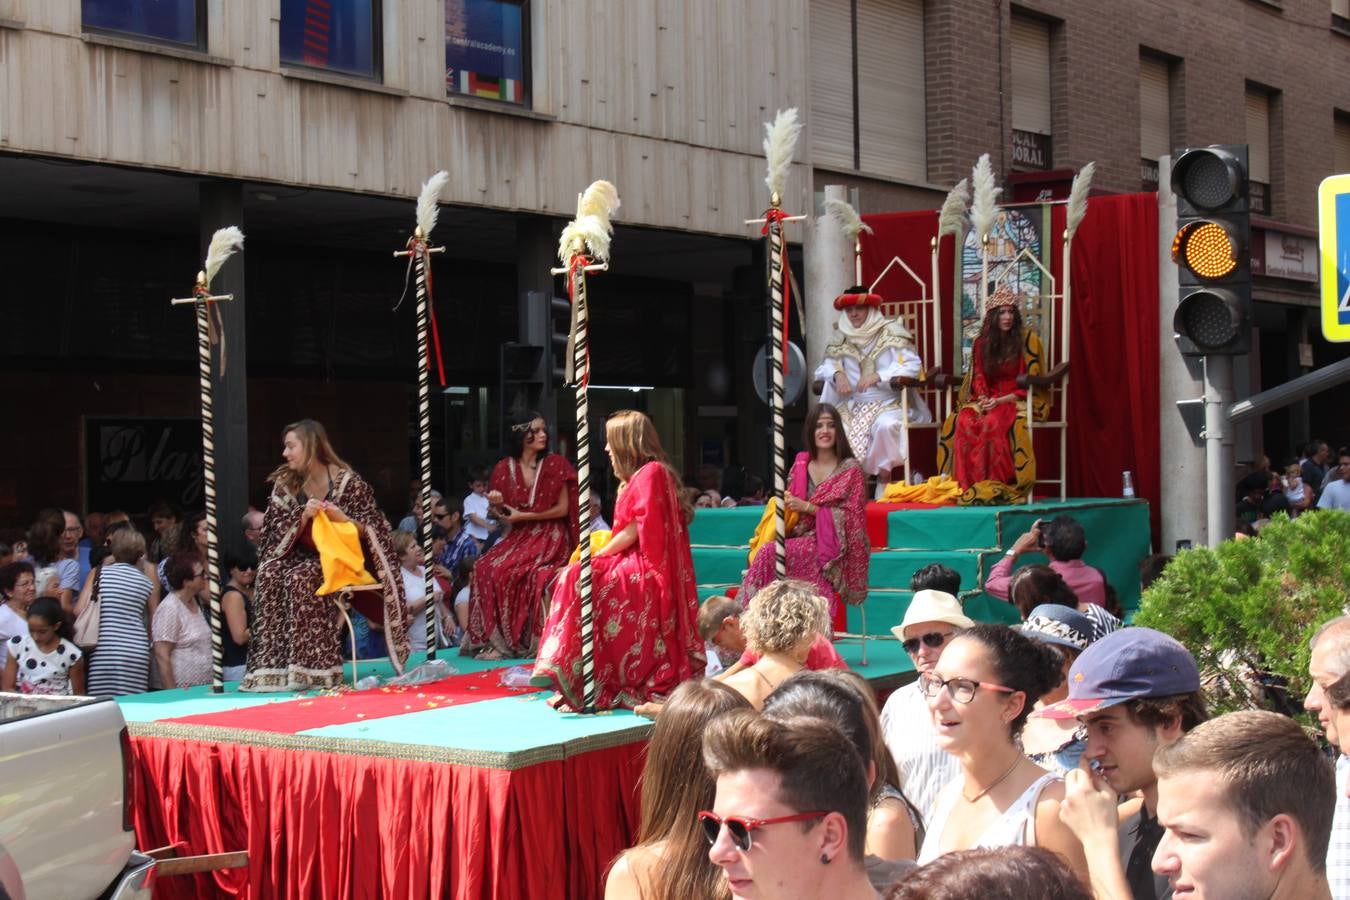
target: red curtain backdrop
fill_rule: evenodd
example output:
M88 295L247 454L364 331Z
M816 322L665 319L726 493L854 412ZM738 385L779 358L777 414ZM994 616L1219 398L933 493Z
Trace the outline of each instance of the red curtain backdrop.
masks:
M1123 470L1132 471L1136 495L1149 502L1153 533L1158 535L1160 502L1158 291L1157 209L1155 193L1093 197L1073 243L1068 451L1068 495L1079 497L1112 497L1121 495ZM875 234L864 237L864 274L870 280L897 254L922 277L930 277L929 241L936 233L937 213L930 210L865 216ZM938 270L948 358L957 341L947 325L953 321L955 241L944 237ZM915 432L911 439L914 465L928 474L935 458L934 434L931 429ZM1055 475L1061 466L1054 441L1036 440L1038 470L1044 475ZM1064 224L1064 206L1053 209L1051 232L1056 236L1050 255L1052 274L1061 278L1060 236ZM908 279L893 272L878 288L886 299L909 299L894 294L908 287Z
M512 771L394 759L140 736L133 738L136 771L135 824L138 847L156 847L182 842L188 855L248 849L248 868L162 879L155 890L159 898L249 897L331 900L518 897L541 898L600 898L604 871L612 859L635 840L638 823L637 787L646 741L581 754Z

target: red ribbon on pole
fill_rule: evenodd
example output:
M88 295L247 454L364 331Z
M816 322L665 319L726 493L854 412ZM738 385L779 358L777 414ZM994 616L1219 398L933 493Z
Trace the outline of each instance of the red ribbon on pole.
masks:
M789 265L786 258L786 243L784 243L783 258L783 302L782 355L781 364L784 377L788 376L789 364L789 356L788 349L790 317L790 292L791 276L787 270ZM778 223L780 231L788 215L784 210L778 207L772 207L764 213L765 223L760 233L767 236L770 231L770 225L773 221Z
M567 286L569 301L573 307L573 325L575 325L576 318L575 307L575 280L578 274L584 275L584 270L590 261L584 254L576 254L571 257L568 267ZM584 346L585 360L585 369L581 378L581 386L588 386L590 370L589 343L589 338ZM568 348L569 353L574 353L573 343L576 339L575 328L570 330Z
M434 305L434 300L431 256L428 251L429 243L414 236L409 238L407 247L412 254L419 255L422 259L432 337L432 341L428 348L426 366L430 371L433 351L440 385L443 388L446 384L441 345Z

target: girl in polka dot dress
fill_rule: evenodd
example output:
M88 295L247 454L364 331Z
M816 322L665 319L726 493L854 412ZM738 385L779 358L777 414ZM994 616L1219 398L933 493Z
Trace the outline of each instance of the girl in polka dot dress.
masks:
M8 645L8 658L0 678L0 690L33 694L85 694L85 665L81 651L71 640L72 628L57 599L42 597L33 602L28 611L28 635L13 636Z

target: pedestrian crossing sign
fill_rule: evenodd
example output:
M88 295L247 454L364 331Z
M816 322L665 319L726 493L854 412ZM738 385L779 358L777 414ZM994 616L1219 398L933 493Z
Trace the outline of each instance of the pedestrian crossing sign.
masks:
M1328 177L1321 182L1318 192L1322 331L1326 340L1334 342L1350 342L1350 173Z

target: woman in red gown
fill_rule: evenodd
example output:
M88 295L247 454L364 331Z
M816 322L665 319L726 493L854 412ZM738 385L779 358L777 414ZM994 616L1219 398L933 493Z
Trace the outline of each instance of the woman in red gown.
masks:
M684 496L681 480L668 463L653 424L642 412L622 411L609 418L606 426L607 450L621 485L610 540L592 557L592 592L596 708L607 709L664 699L682 681L702 676L706 663L704 643L697 629L698 602L687 528L693 511ZM580 630L579 563L566 567L555 590L534 673L534 684L556 689L555 707L579 710L583 695Z
M479 558L475 566L470 598L468 626L461 654L477 653L479 659L518 658L532 656L538 641L543 597L559 568L565 563L577 540L577 477L575 469L564 457L549 453L546 421L536 412L528 412L514 417L507 427L509 456L499 461L492 471L488 498L494 517L511 526L506 536Z
M1024 330L1016 296L1005 286L990 296L983 326L972 347L971 363L960 393L958 410L949 417L940 436L938 468L951 474L964 490L959 502L969 504L999 504L1016 502L1024 498L1035 481L1035 462L1023 404L1028 392L1017 384L1018 376L1042 372L1041 343L1034 331ZM1038 396L1036 415L1043 417Z

